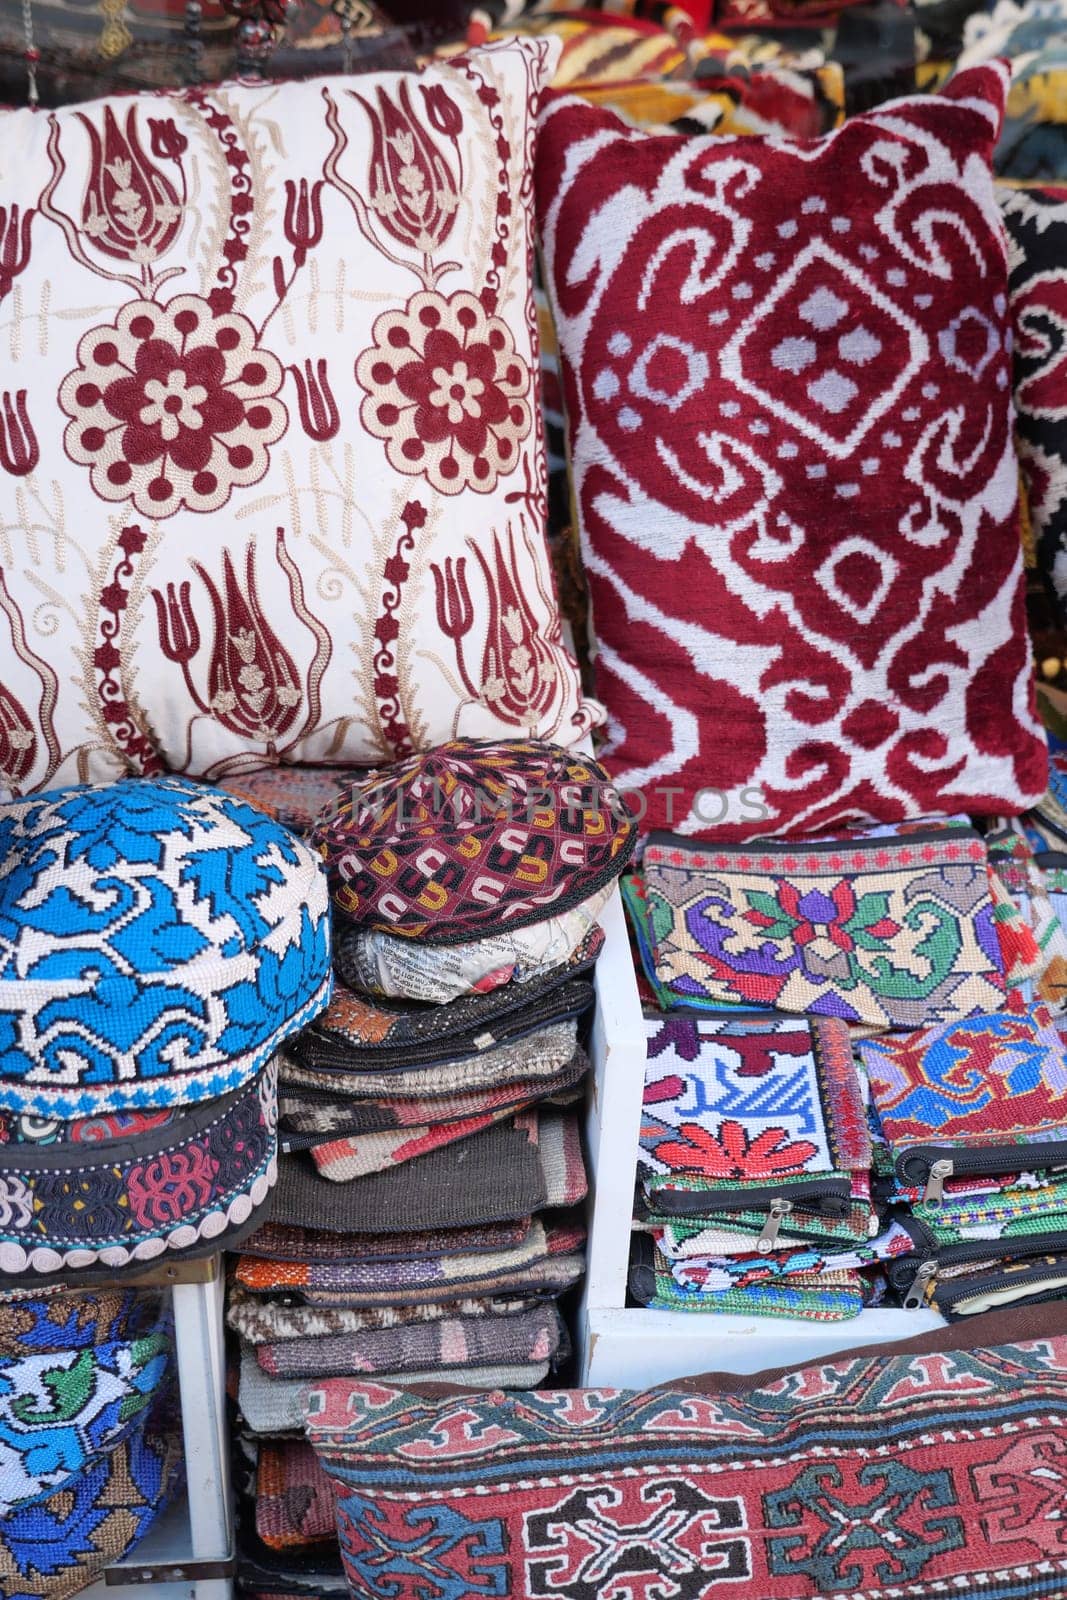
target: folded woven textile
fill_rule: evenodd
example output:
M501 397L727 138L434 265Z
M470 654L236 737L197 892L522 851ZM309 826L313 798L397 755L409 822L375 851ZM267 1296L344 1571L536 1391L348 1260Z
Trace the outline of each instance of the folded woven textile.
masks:
M712 1019L706 1017L646 1015L646 1078L640 1148L643 1187L654 1208L679 1175L714 1199L721 1209L769 1206L775 1198L792 1202L851 1196L852 1173L870 1168L871 1150L862 1085L855 1064L847 1026L836 1017Z
M217 1100L207 1100L170 1114L162 1127L117 1138L41 1144L18 1143L5 1146L0 1181L0 1275L39 1278L63 1273L102 1277L139 1269L161 1256L171 1259L209 1255L239 1241L263 1216L277 1173L277 1057L250 1081Z
M436 1125L500 1111L517 1111L537 1100L559 1100L578 1089L589 1070L589 1059L579 1046L561 1071L547 1078L506 1083L449 1096L385 1100L309 1094L293 1084L285 1088L280 1100L281 1145L284 1150L295 1133L303 1138L327 1135L351 1135Z
M513 1113L505 1109L454 1121L396 1131L349 1135L309 1145L308 1153L318 1173L331 1181L343 1183L395 1167L466 1139L504 1120Z
M315 1339L332 1334L365 1333L457 1318L504 1317L533 1309L538 1302L529 1297L468 1298L403 1306L393 1305L361 1308L350 1306L314 1306L294 1304L250 1293L232 1283L227 1293L226 1322L247 1344L258 1345L283 1341Z
M281 1158L278 1185L272 1215L280 1222L338 1233L372 1233L379 1230L408 1231L510 1220L529 1215L546 1203L546 1180L538 1149L536 1116L522 1114L460 1142L383 1172L372 1173L352 1183L337 1184L317 1173L309 1160L293 1155Z
M302 1291L302 1298L310 1305L327 1308L388 1304L409 1305L431 1303L446 1293L450 1296L498 1296L506 1294L555 1298L578 1284L585 1271L585 1254L573 1253L552 1254L536 1262L491 1276L474 1276L449 1282L446 1288L436 1287L397 1293L390 1297L353 1295L350 1291L310 1288Z
M228 1094L254 1078L279 1045L327 1005L332 981L326 884L315 855L261 812L218 790L177 777L56 790L0 808L0 1039L0 1105L17 1112L64 1119L193 1104Z
M423 1259L444 1254L471 1253L517 1247L527 1238L532 1219L525 1217L513 1221L407 1233L378 1233L361 1236L335 1233L267 1222L246 1240L241 1256L286 1261L328 1263L350 1263L356 1256L361 1262Z
M292 1546L336 1539L335 1508L332 1487L311 1446L304 1441L294 1439L260 1444L256 1475L255 1514L256 1530L261 1540L272 1549L285 1549Z
M271 1376L299 1378L429 1370L437 1366L453 1368L553 1361L562 1342L562 1326L556 1306L549 1304L513 1316L469 1319L456 1318L374 1332L331 1334L305 1340L258 1344L255 1356L261 1368Z
M514 1115L516 1108L510 1107L459 1120L410 1129L342 1137L308 1145L308 1152L318 1173L334 1182L347 1182L389 1169L464 1140ZM546 1204L572 1204L585 1195L584 1176L579 1176L580 1146L576 1153L572 1143L564 1153L563 1200L558 1203L553 1197L559 1185L546 1177ZM542 1165L549 1160L552 1144L551 1130L543 1136ZM543 1126L547 1117L543 1112L539 1123Z
M702 849L674 835L653 834L644 853L643 867L657 978L677 1004L711 1001L774 1006L784 1011L817 1013L881 1027L915 1028L996 1010L1003 1002L1006 989L994 923L985 844L972 829L888 838L807 842L801 847L777 841Z
M523 929L491 934L467 943L431 947L375 931L355 929L346 947L344 979L352 987L370 994L442 1003L473 992L484 992L513 981L528 982L550 974L567 963L594 926L613 889L613 880L579 905Z
M578 1024L575 1020L552 1024L537 1033L464 1059L394 1072L360 1072L312 1070L289 1058L284 1069L287 1083L335 1095L382 1097L448 1097L459 1093L522 1080L532 1083L554 1077L573 1058L577 1043Z
M582 1152L580 1120L574 1112L563 1111L557 1112L542 1109L537 1118L538 1142L546 1189L544 1205L551 1208L567 1208L577 1205L588 1194L588 1181Z
M533 1220L520 1242L496 1250L431 1256L421 1259L400 1258L377 1261L352 1258L351 1244L348 1258L331 1263L266 1261L251 1256L239 1256L235 1269L236 1280L250 1290L279 1292L303 1288L342 1291L370 1297L367 1303L390 1304L390 1294L429 1288L448 1289L449 1283L475 1276L484 1278L501 1275L544 1259L548 1253L547 1235L541 1221Z
M261 1370L252 1351L242 1352L237 1397L238 1407L251 1432L273 1435L295 1432L302 1427L304 1397L309 1380L273 1378ZM438 1368L392 1376L392 1383L411 1385L451 1383L475 1389L532 1389L544 1381L550 1371L549 1362L465 1368ZM375 1381L389 1385L390 1375L383 1375Z
M240 1257L234 1269L236 1280L248 1290L265 1295L283 1294L317 1306L391 1307L506 1294L548 1295L561 1293L575 1283L584 1269L584 1228L568 1225L547 1229L536 1219L519 1249L417 1262L371 1263L354 1262L331 1266L302 1263L261 1262L254 1258Z
M567 1572L570 1594L598 1595L606 1561L621 1592L709 1595L709 1559L745 1599L908 1595L908 1600L987 1595L1002 1600L1059 1600L1067 1571L1055 1474L1067 1413L1067 1340L1055 1318L1031 1312L1012 1344L1011 1318L990 1318L970 1331L968 1348L943 1328L912 1350L854 1350L782 1373L705 1376L646 1391L599 1389L524 1395L425 1397L343 1379L308 1386L306 1428L336 1486L343 1557L357 1595L372 1575L382 1590L430 1594L443 1565L456 1594L549 1595L545 1573ZM453 1538L442 1557L440 1506L446 1505ZM672 1531L659 1543L646 1535L651 1518ZM415 1540L415 1529L438 1529L430 1549ZM871 1528L891 1519L894 1535L872 1537ZM420 1446L430 1438L443 1442L431 1461Z
M588 756L538 739L485 740L455 739L375 772L327 807L310 836L325 861L333 904L360 928L420 941L424 946L451 946L530 927L570 910L619 877L636 847L637 829L604 768Z
M313 1051L358 1055L370 1071L380 1060L386 1066L395 1057L400 1065L462 1054L486 1047L478 1041L502 1042L509 1034L525 1031L526 1020L550 1020L557 1007L567 1016L585 991L570 989L593 967L605 940L597 925L584 936L566 962L545 975L528 981L513 981L483 993L463 995L441 1004L371 997L347 987L347 954L354 933L343 925L335 933L334 961L339 980L329 1007L292 1045L299 1059L314 1067ZM453 1041L450 1053L445 1041Z
M104 1458L71 1477L61 1489L0 1519L0 1593L11 1600L67 1600L101 1578L105 1569L126 1556L149 1531L179 1491L183 1480L183 1453L173 1394L168 1386L137 1416L126 1438Z
M121 1338L78 1349L27 1354L0 1360L0 1523L15 1512L68 1488L128 1438L135 1424L170 1379L173 1354L173 1324L170 1309L158 1307L152 1329L132 1339Z
M973 1172L1010 1172L1067 1162L1067 1055L1048 1008L1010 997L1005 1011L920 1030L901 1038L864 1039L857 1045L869 1076L873 1105L902 1183L929 1183L934 1164L940 1164L934 1182Z

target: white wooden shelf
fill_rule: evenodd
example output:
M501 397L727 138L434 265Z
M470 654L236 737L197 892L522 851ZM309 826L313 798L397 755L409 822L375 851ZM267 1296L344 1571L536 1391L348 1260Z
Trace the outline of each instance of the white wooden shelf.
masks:
M626 1291L645 1068L644 1028L620 895L616 889L600 920L607 938L596 967L597 1009L591 1043L593 1074L587 1120L590 1185L588 1267L576 1333L583 1385L641 1387L713 1370L741 1373L820 1359L855 1346L906 1339L945 1325L937 1312L872 1309L842 1323L627 1308Z

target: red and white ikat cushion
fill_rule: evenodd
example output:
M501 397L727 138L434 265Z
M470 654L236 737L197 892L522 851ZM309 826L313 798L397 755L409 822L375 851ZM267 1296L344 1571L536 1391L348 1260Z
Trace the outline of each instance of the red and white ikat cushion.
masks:
M215 778L263 761L376 763L456 737L542 736L572 744L595 719L563 641L544 540L546 497L531 276L533 119L556 49L550 41L512 41L415 74L396 73L136 95L58 111L0 113L0 784L19 790L163 768Z
M815 831L854 817L890 822L931 811L1020 810L1043 790L1047 757L1033 707L1017 520L1006 248L989 165L1003 110L1005 75L997 64L960 74L942 95L892 102L819 140L649 137L572 98L555 99L542 111L536 197L562 354L572 462L597 643L597 688L610 713L606 761L623 788L643 790L646 825L723 838Z

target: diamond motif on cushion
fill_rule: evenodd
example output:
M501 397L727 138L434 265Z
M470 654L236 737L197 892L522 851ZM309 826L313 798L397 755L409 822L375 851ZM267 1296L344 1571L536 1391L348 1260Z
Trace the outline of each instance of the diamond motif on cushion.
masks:
M929 343L921 328L873 283L863 270L816 239L800 254L774 290L750 315L721 353L721 369L741 390L787 418L836 458L846 458L875 422L891 408L929 352ZM876 395L854 375L877 357L882 388Z

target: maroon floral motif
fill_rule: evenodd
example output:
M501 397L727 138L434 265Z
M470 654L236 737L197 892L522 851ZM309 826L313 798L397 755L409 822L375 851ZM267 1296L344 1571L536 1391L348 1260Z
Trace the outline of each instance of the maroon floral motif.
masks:
M141 146L137 122L137 106L130 107L122 130L109 104L104 109L102 132L87 115L77 113L88 133L91 148L90 171L82 206L82 230L106 256L148 269L171 247L180 232L184 201L164 173L148 159Z
M117 541L115 561L110 579L100 592L97 628L99 642L94 651L93 662L97 677L97 690L104 720L108 725L113 739L132 769L143 775L151 775L164 771L163 764L151 740L135 721L122 680L122 661L120 645L122 619L128 605L129 585L134 569L134 559L145 548L146 536L139 526L122 529Z
M295 661L271 625L260 599L255 570L255 545L249 544L246 555L244 588L240 585L230 552L223 551L221 588L198 561L192 564L208 592L213 612L214 629L207 674L207 694L201 695L190 669L201 648L201 633L192 604L190 583L168 584L165 593L152 590L157 613L160 646L165 656L181 667L190 696L200 711L240 737L262 742L272 757L318 724L320 709L319 685L331 652L330 636L305 608L299 574L285 551L283 532L277 531L277 559L289 581L291 610L316 637L316 652L305 685ZM301 726L295 728L303 707Z
M411 573L407 558L415 547L415 535L426 523L426 510L418 501L409 501L400 512L401 528L393 555L386 561L383 576L388 588L383 590L380 613L375 624L374 690L378 703L378 714L385 739L396 758L409 754L414 747L400 699L400 684L396 669L395 644L401 630L396 614L400 607L404 585Z
M58 682L52 668L32 651L27 643L21 611L10 595L4 575L0 568L0 612L7 617L11 639L11 652L0 646L0 659L4 664L0 687L0 778L18 792L34 773L34 787L43 787L59 765L60 753L54 730L54 716L58 693ZM34 672L41 688L37 723L10 685L12 656ZM38 727L47 747L48 759L44 772L34 772L41 749Z
M337 435L340 425L339 412L328 381L326 360L320 357L314 369L310 359L305 359L303 375L296 364L288 368L297 391L298 411L305 433L316 442L324 442Z
M21 213L17 204L9 209L0 205L0 301L10 292L15 279L25 268L29 261L31 245L31 227L35 211L31 208Z
M226 236L221 247L222 260L216 272L216 284L206 296L213 312L220 315L233 310L238 265L247 257L247 238L251 228L254 201L249 157L242 145L233 121L213 98L209 98L203 90L193 88L187 91L188 100L218 139L221 155L228 172L230 191Z
M227 503L234 488L257 483L268 469L268 447L284 434L289 417L277 395L284 378L276 356L257 347L254 326L239 313L215 314L206 300L182 294L163 307L142 299L123 306L114 325L94 328L82 338L78 351L79 367L65 378L59 392L60 407L71 419L63 440L72 460L91 467L92 488L103 500L131 500L142 514L160 519L184 507L197 512L215 511Z
M18 790L32 770L37 756L38 743L32 720L13 692L0 681L0 774L6 783Z
M529 367L517 354L510 329L503 320L487 315L477 297L463 290L446 298L435 291L420 291L402 311L386 312L374 323L375 346L359 355L355 376L366 394L361 410L362 425L373 435L385 441L389 463L400 472L424 476L438 491L453 495L468 487L485 494L518 465L520 444L532 426Z
M323 224L321 206L322 181L314 182L309 189L307 180L302 178L298 184L288 179L285 184L286 200L283 225L285 234L294 251L294 263L297 269L303 266L308 252L320 243L323 235Z
M188 139L180 133L173 119L156 119L149 117L151 152L156 158L178 161L188 148Z
M195 1214L212 1200L219 1163L204 1145L189 1144L181 1148L163 1152L142 1164L131 1166L127 1178L127 1190L131 1210L139 1226L149 1228L180 1222Z
M479 541L467 541L481 568L488 598L489 618L483 652L479 691L465 659L465 640L474 628L476 613L467 579L467 558L446 559L443 566L431 565L435 586L436 613L439 630L453 642L459 675L468 697L487 706L501 722L523 727L548 725L559 709L565 677L566 654L559 639L547 637L531 604L520 572L514 532L509 528L506 544L494 533L492 564L486 559ZM543 607L547 597L539 595Z
M525 726L545 725L561 697L563 678L560 665L566 656L558 642L546 638L537 618L549 613L548 597L540 594L538 611L534 610L519 571L514 530L509 528L505 545L494 533L492 565L486 560L482 541L468 541L481 567L489 599L489 623L482 663L482 696L501 720ZM531 560L527 570L537 573L537 563Z
M24 476L33 471L39 460L39 446L27 412L26 389L15 391L14 397L6 390L0 398L0 465L11 475Z
M424 127L411 102L408 85L402 78L395 100L380 85L377 90L377 108L354 90L351 95L364 109L371 124L373 140L369 174L369 204L384 229L401 244L429 256L443 245L452 229L459 198L459 177ZM463 119L443 88L436 86L432 103L426 102L427 115L439 129L454 128L447 136L454 140Z

